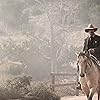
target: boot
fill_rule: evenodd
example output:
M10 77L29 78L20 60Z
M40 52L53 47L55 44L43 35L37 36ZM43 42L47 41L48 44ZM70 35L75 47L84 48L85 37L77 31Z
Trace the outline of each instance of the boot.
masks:
M81 90L83 89L81 89L81 85L78 81L78 85L77 83L76 89Z

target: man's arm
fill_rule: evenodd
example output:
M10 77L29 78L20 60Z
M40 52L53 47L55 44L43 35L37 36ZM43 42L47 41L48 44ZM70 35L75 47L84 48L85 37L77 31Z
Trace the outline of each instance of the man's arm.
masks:
M96 53L100 53L100 36L98 36L98 46L99 47L95 48L94 49Z
M83 50L84 52L86 47L85 46L85 40L83 46Z
M97 45L95 48L91 48L91 50L90 51L94 53L100 53L100 36L96 35L96 40L97 42L98 40Z
M83 52L87 52L88 50L88 42L87 37L84 41L83 50Z

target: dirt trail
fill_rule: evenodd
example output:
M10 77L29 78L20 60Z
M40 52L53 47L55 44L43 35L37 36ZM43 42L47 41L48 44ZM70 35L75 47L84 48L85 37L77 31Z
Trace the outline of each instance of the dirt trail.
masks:
M84 96L71 96L67 97L62 97L61 100L86 100L88 99ZM97 96L96 94L93 98L93 100L97 100Z

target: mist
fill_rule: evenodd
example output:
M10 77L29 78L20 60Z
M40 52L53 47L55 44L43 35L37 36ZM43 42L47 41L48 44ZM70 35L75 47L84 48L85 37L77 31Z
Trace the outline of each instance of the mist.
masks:
M49 76L51 71L58 72L68 72L75 73L76 71L76 67L75 63L76 61L76 57L75 52L78 52L82 50L84 39L87 35L84 31L84 30L87 26L87 25L91 23L97 27L100 28L100 18L99 19L100 13L100 1L98 0L0 0L0 59L3 67L0 67L0 70L4 70L1 72L4 73L8 75L9 76L13 75L13 76L25 74L32 75L33 79L36 80L44 80L49 79ZM3 66L5 61L9 61L22 63L17 65L14 63L8 67L7 68L8 65ZM54 61L53 68L52 67L51 62ZM99 35L99 29L97 32ZM16 67L11 67L13 66L18 66Z

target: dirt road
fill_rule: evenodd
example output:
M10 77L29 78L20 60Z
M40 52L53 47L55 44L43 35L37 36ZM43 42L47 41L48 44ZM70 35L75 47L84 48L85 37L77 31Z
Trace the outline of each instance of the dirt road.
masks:
M62 100L86 100L88 99L84 96L71 96L69 97L64 97L60 99ZM93 100L97 100L97 96L96 94L93 98Z

